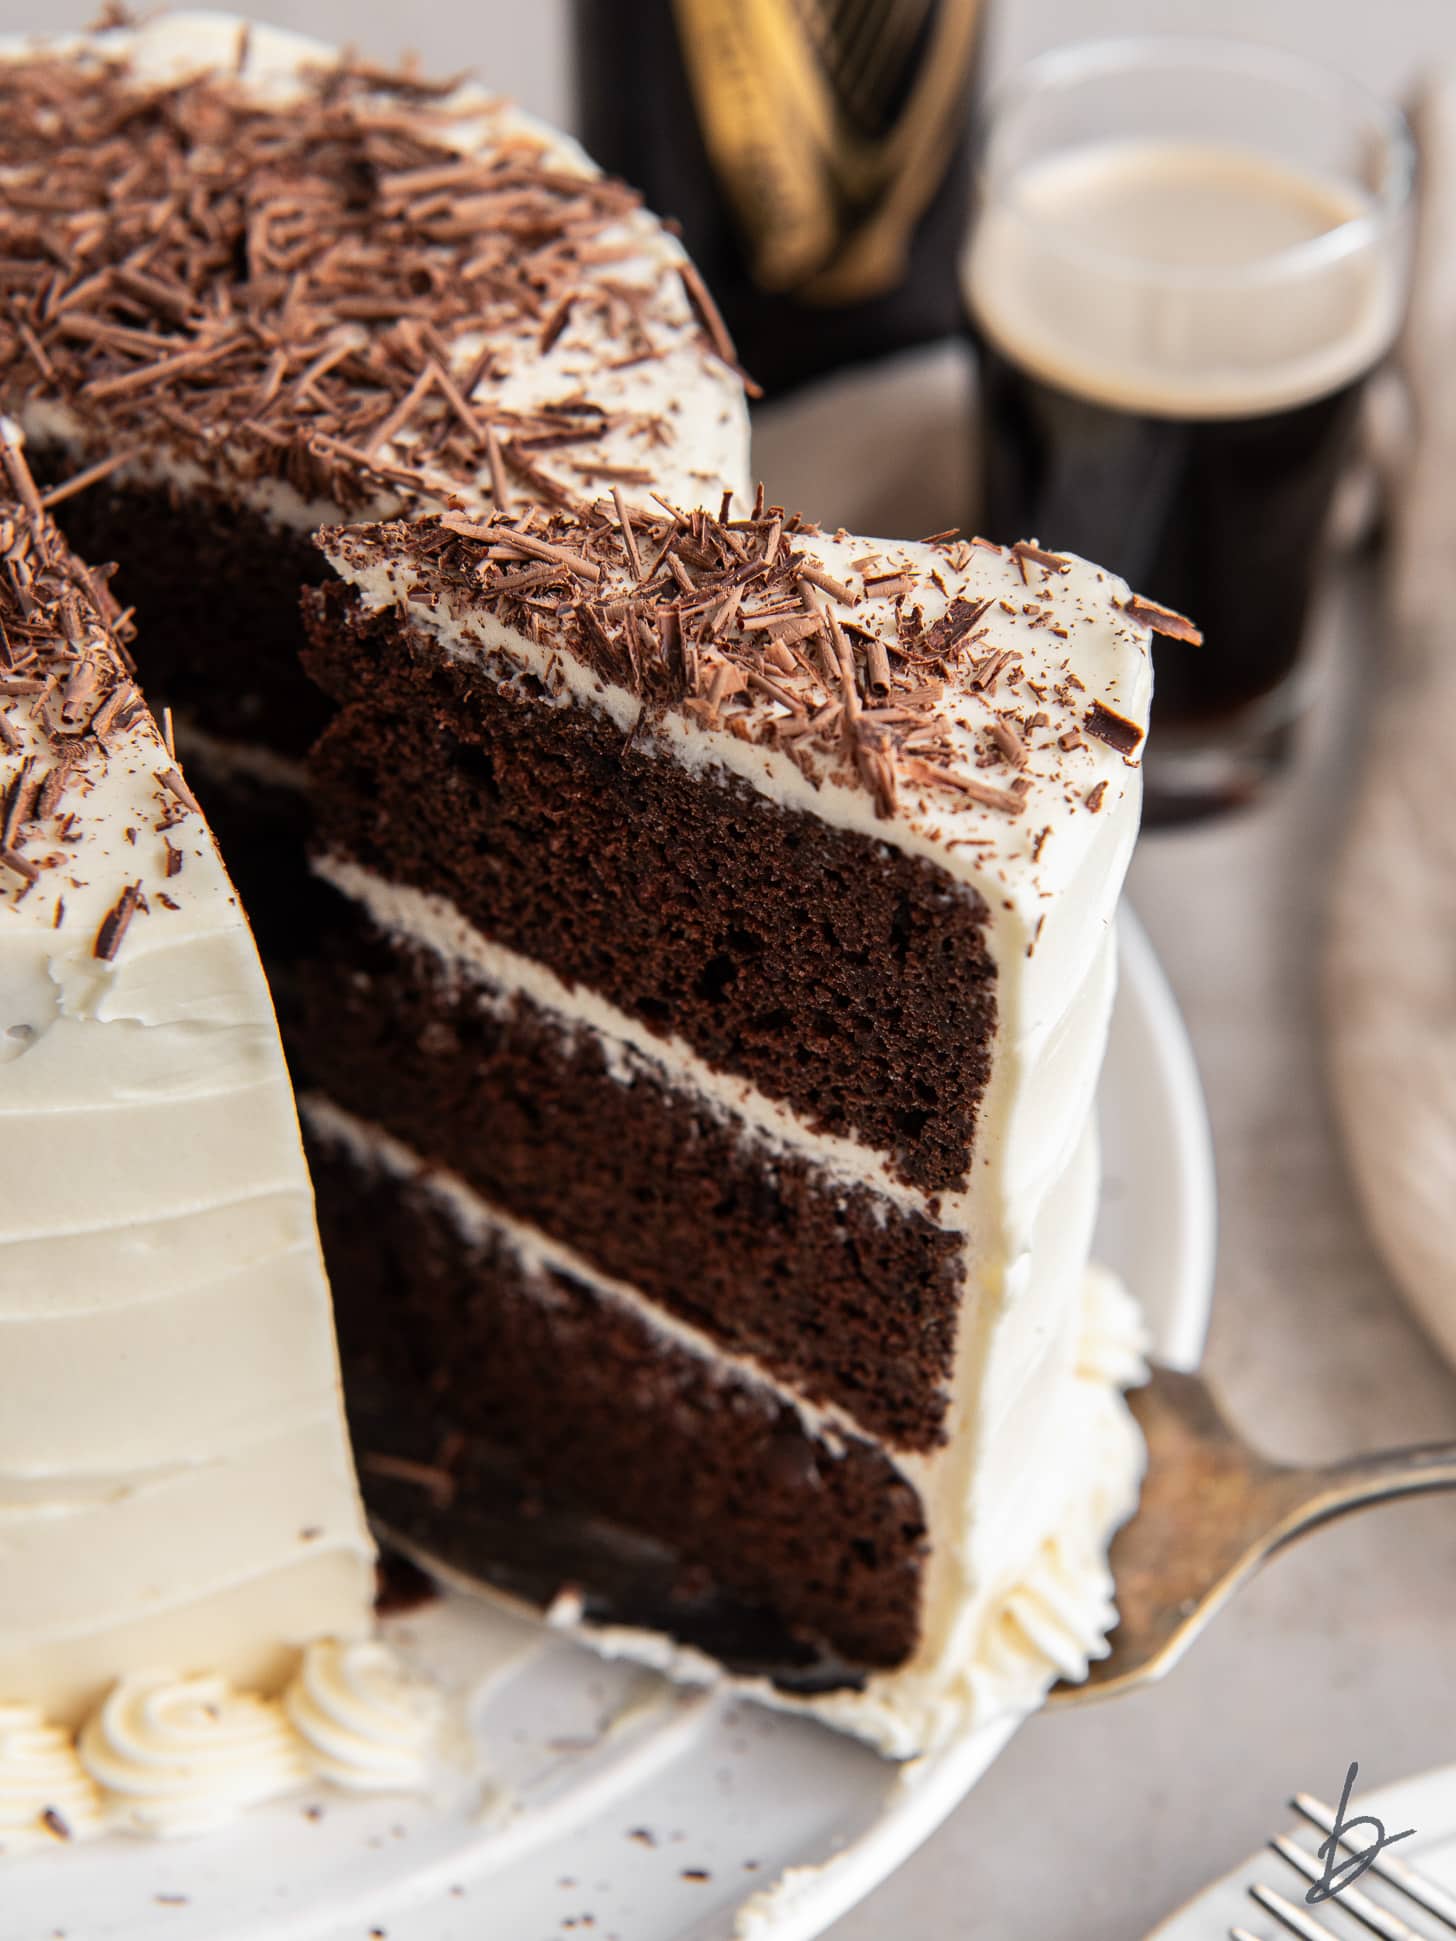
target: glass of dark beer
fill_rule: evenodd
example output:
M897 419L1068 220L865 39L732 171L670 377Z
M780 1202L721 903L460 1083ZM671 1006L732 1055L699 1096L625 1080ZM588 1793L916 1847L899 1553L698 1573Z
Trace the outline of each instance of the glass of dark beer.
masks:
M1411 237L1412 144L1400 113L1342 76L1273 49L1200 39L1150 39L1086 44L1042 57L1007 86L989 114L964 280L968 311L979 352L983 406L981 530L1082 554L1122 574L1138 593L1193 617L1205 643L1157 642L1154 727L1144 780L1150 820L1183 820L1250 800L1286 757L1308 678L1301 651L1337 482L1349 458L1363 383L1389 349L1403 313Z

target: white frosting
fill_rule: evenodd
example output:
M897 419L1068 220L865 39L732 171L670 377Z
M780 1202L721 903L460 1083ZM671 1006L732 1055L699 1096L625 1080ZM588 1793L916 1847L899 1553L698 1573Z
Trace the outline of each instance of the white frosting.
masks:
M597 237L607 279L646 295L657 357L629 364L589 306L576 306L556 342L543 354L535 326L515 340L491 338L496 375L483 380L472 395L506 412L529 413L585 392L610 415L612 426L589 446L540 457L540 468L580 498L602 490L596 467L651 472L652 487L677 504L717 508L725 486L741 494L748 484L746 403L741 381L709 351L674 271L685 253L655 218L638 210ZM0 59L20 59L46 47L61 53L93 45L124 56L143 88L215 72L233 76L258 101L287 107L310 86L309 75L338 65L340 51L311 38L221 12L178 12L96 35L42 40L30 35L0 41ZM432 106L431 136L468 155L493 152L502 143L522 140L541 148L554 171L594 176L600 173L575 141L469 82ZM225 446L206 466L166 448L159 428L159 444L124 467L118 477L172 482L187 490L219 486L281 525L307 530L345 516L336 504L304 498L282 480L231 478ZM20 412L29 437L79 445L86 427L77 413L58 401L38 398ZM439 478L439 487L478 509L490 505L488 467L474 476ZM476 363L485 340L468 331L449 340L451 374L462 376ZM403 509L400 496L383 490L357 517L389 517ZM408 435L380 447L379 459L411 465L412 444ZM631 503L653 506L647 487L627 479L621 487Z
M90 1836L101 1828L101 1810L96 1788L78 1759L71 1736L46 1721L38 1709L25 1704L0 1704L0 1858Z
M279 1703L234 1690L215 1673L181 1679L168 1672L150 1672L123 1678L81 1730L78 1755L104 1796L110 1822L131 1831L168 1836L207 1832L244 1810L302 1787L308 1770Z
M36 1705L0 1703L0 1858L114 1830L168 1838L209 1832L254 1806L320 1781L350 1792L420 1792L436 1778L446 1711L443 1695L380 1641L325 1639L312 1641L280 1700L237 1688L216 1673L181 1676L163 1669L132 1673L116 1683L75 1734L48 1720Z
M439 1689L409 1673L395 1653L377 1640L348 1642L329 1639L312 1643L282 1701L286 1717L308 1748L315 1772L350 1791L420 1791L428 1784L438 1752L444 1713Z
M363 1636L372 1624L372 1547L363 1524L344 1425L328 1295L289 1080L254 942L206 826L195 812L159 828L181 805L161 779L174 764L154 724L145 716L78 764L55 815L25 825L26 855L41 867L35 886L0 870L0 1136L7 1158L0 1224L0 1701L30 1701L64 1724L93 1706L117 1676L169 1660L221 1670L245 1683L279 1683L311 1636ZM6 716L20 747L0 759L0 785L31 755L41 775L53 758L49 725L23 695ZM96 954L97 932L127 883L143 895L110 962ZM169 842L182 867L168 875Z

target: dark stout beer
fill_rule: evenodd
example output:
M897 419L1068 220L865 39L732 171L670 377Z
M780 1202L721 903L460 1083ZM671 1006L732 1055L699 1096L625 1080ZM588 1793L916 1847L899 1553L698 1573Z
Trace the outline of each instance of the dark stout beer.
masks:
M849 364L957 331L962 317L956 266L968 213L968 136L984 0L574 0L578 130L595 159L639 188L654 211L675 219L736 340L743 365L770 395Z
M1148 596L1196 618L1207 642L1206 652L1156 644L1157 733L1237 715L1283 684L1296 664L1334 485L1348 451L1361 386L1358 381L1305 405L1246 417L1184 420L1103 406L1040 379L985 340L981 355L986 516L982 523L1001 534L1034 534L1049 546L1102 562Z
M1147 596L1194 616L1206 636L1204 649L1157 643L1155 727L1161 748L1242 725L1294 718L1284 703L1294 675L1335 484L1348 454L1363 380L1388 346L1398 318L1399 284L1388 260L1368 251L1325 246L1366 211L1359 192L1238 151L1189 144L1112 142L1063 151L1026 169L1002 205L983 210L968 265L967 299L982 358L984 528L996 536L1031 536L1106 564ZM1284 265L1246 281L1245 264Z

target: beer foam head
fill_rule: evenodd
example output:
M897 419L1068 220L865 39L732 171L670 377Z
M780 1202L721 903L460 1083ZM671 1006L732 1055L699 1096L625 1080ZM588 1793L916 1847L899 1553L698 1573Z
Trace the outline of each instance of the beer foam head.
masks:
M1198 142L1118 140L1076 145L1040 157L987 188L966 266L967 298L978 325L998 348L1042 381L1117 408L1176 417L1226 417L1281 410L1325 396L1364 374L1388 348L1399 324L1404 284L1404 237L1374 196L1351 183L1307 172L1253 150Z

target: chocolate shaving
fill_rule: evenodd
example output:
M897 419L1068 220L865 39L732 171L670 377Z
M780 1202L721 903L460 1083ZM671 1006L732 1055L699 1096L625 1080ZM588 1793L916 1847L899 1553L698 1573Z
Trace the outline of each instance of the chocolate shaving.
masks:
M825 570L809 561L800 567L800 577L830 595L830 597L851 608L857 604L857 599L853 592Z
M614 487L612 495L618 516L619 526L624 546L634 574L639 581L643 578L642 564L629 514L619 487Z
M948 659L979 623L994 603L990 597L974 603L958 597L952 600L942 618L915 642L916 659Z
M45 492L40 498L40 504L48 511L111 475L128 462L135 455L132 451L123 449L112 453Z
M1058 555L1045 550L1032 542L1020 541L1013 544L1011 550L1018 563L1029 560L1049 570L1064 573L1070 571L1070 562ZM983 544L987 542L972 541L977 544Z
M1108 708L1104 703L1097 701L1083 718L1086 732L1125 756L1130 755L1143 740L1144 730L1138 724Z
M1130 619L1160 635L1177 639L1194 646L1202 646L1204 637L1192 621L1168 608L1135 595L1129 597L1123 609Z
M141 897L141 885L139 881L126 886L117 902L103 920L97 933L93 947L93 956L100 961L111 962L116 957Z
M917 758L911 758L903 764L908 774L929 785L952 789L982 806L998 809L1012 816L1021 814L1026 806L1023 795L1013 790L1004 790L982 783L960 772L938 767Z
M94 43L62 52L38 44L0 70L0 277L0 409L42 398L72 409L85 423L95 460L47 496L55 505L123 465L137 448L166 451L246 480L271 478L348 510L368 502L382 480L437 506L465 481L478 493L483 457L497 507L508 506L507 463L545 503L572 503L574 491L532 461L531 452L572 446L587 475L633 475L672 429L637 412L618 418L579 399L507 409L505 383L524 357L551 353L571 323L590 336L602 367L649 359L704 334L703 359L732 359L732 346L700 278L669 249L629 188L562 163L476 95L351 60L306 71L302 90L283 104L261 97L233 72L203 73L160 84L131 70L125 53Z
M199 815L203 814L200 805L178 770L174 767L167 770L158 776L161 786L174 796L185 808Z
M715 302L695 265L685 259L678 266L678 272L691 309L720 360L736 373L741 375L736 348ZM762 395L759 387L745 380L745 387L751 396Z
M493 426L486 426L485 437L492 498L497 509L502 512L510 509L511 497L504 456L498 434Z
M368 1473L423 1489L437 1508L448 1508L454 1499L458 1487L455 1478L445 1469L429 1464L380 1452L362 1451L359 1456L359 1466Z

